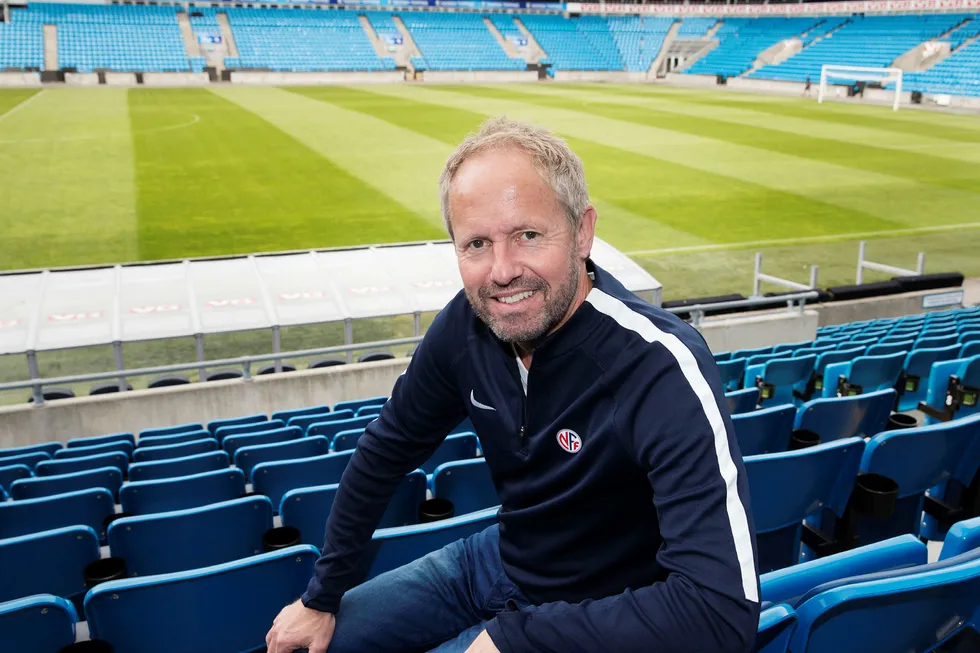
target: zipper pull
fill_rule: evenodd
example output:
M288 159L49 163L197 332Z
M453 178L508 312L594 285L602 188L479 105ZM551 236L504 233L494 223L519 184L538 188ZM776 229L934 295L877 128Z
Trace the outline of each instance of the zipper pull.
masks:
M523 424L520 428L519 437L520 446L523 448L525 439L525 427Z

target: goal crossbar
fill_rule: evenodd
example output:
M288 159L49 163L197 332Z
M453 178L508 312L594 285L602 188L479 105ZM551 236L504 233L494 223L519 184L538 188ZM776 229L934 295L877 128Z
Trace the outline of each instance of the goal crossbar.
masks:
M827 94L828 82L833 79L845 79L849 81L863 81L878 82L884 85L894 82L895 86L894 93L893 110L897 111L899 107L902 89L903 70L899 68L883 68L824 64L821 68L821 75L818 96L818 103L822 103Z

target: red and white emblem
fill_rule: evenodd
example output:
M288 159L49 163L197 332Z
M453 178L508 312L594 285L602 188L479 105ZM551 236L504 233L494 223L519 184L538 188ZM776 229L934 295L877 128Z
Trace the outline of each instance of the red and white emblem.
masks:
M561 429L557 435L557 440L562 449L569 453L575 454L581 449L582 443L581 437L573 431L568 429Z

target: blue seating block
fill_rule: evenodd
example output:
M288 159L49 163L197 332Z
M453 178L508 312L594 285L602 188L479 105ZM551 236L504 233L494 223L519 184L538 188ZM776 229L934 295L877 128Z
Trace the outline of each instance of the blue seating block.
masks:
M300 439L304 436L302 429L295 427L273 428L269 430L256 432L247 434L227 436L221 443L222 448L233 457L238 449L249 446L287 442Z
M71 526L0 540L0 567L3 571L3 581L0 585L0 603L39 594L51 594L70 600L83 594L86 590L83 571L86 566L100 558L99 538L94 530L85 526Z
M136 441L133 433L123 432L119 433L97 436L69 439L66 443L66 448L85 447L122 441L127 441L135 448Z
M104 519L113 514L115 502L110 492L101 487L48 497L0 503L0 538L6 538L76 525L82 525L90 527L101 537L104 532Z
M218 450L218 442L213 438L203 438L198 440L177 444L145 447L141 446L134 451L133 458L134 462L150 462L175 459Z
M109 491L116 498L123 481L122 471L116 467L103 467L94 469L58 475L27 478L14 482L10 489L10 496L15 500L32 499L39 498L94 488L103 488Z
M129 482L120 491L120 501L123 512L138 515L187 509L218 502L226 501L244 496L245 490L245 475L240 469L227 468L174 478Z
M329 453L329 441L323 436L311 436L287 442L242 447L236 451L234 458L234 465L245 472L246 478L251 483L252 471L256 465L265 462L305 458L323 455Z
M4 645L6 650L36 653L57 653L63 648L74 643L77 616L73 605L64 599L48 594L41 594L0 604L0 640Z
M797 413L795 428L812 431L818 434L824 443L837 439L855 437L870 437L885 430L896 396L895 390L882 390L851 397L829 398L814 399L806 403Z
M436 468L432 476L432 492L434 497L451 501L454 507L454 515L460 515L475 512L495 506L499 506L501 502L492 478L489 466L483 458L470 460L462 460L443 463Z
M269 497L277 513L283 496L288 491L299 488L335 484L339 483L353 453L353 450L300 459L267 462L256 465L252 471L252 481L254 491Z
M135 463L129 468L129 477L131 481L146 481L185 476L227 468L230 463L230 458L225 451L213 451L211 452L155 462Z
M49 476L69 474L75 472L92 470L110 466L116 467L125 473L129 466L129 455L117 451L113 452L63 460L49 460L38 462L34 472L38 476Z
M732 419L739 448L743 457L762 454L784 452L789 448L790 440L797 411L793 404L784 404L747 413L733 415Z

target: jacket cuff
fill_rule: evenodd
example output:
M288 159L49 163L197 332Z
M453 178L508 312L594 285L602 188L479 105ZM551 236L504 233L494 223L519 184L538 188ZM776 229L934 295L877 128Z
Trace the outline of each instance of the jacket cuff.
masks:
M502 653L518 653L532 650L523 633L523 626L527 615L520 612L502 612L486 624L486 630L497 649Z

